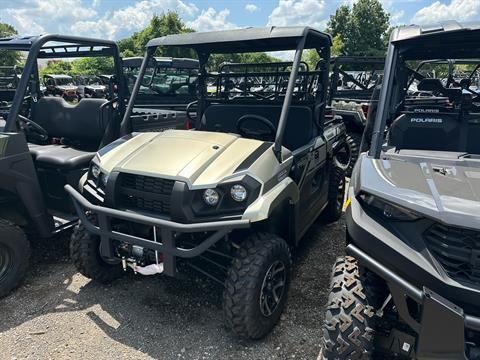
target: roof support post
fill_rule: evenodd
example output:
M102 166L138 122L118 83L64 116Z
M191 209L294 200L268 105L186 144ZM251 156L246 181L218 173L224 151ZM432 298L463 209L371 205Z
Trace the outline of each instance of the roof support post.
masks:
M371 146L368 155L378 159L380 156L383 143L385 129L387 117L389 116L390 110L390 105L394 83L393 82L393 78L395 75L398 58L397 48L390 42L385 63L384 76L381 89L375 121L372 134Z
M210 54L208 53L202 53L198 52L199 64L198 90L198 101L196 117L196 123L195 125L198 130L201 126L201 119L206 106L205 99L207 94L206 85L206 80L207 74L206 67Z
M141 86L142 81L151 58L155 52L156 47L148 47L146 51L135 83L130 96L129 100L120 128L120 133L122 136L127 134L131 132L131 123L130 118L135 102L136 98Z
M306 34L299 41L296 50L294 60L292 66L292 71L290 75L286 92L285 99L283 103L279 121L273 150L279 162L282 162L281 150L282 148L282 143L287 121L292 98L299 69L301 63L301 59L306 39Z

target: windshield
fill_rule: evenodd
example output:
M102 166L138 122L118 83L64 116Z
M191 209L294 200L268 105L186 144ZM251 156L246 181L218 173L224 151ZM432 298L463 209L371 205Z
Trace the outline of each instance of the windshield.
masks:
M409 60L402 57L397 58L397 67L392 70L392 76L389 83L383 83L382 97L387 86L392 89L391 94L385 101L386 108L383 114L385 118L378 116L376 120L381 125L383 120L387 130L383 143L383 151L419 150L453 152L459 153L459 156L480 156L480 144L478 140L480 133L480 105L479 76L480 59L476 58L463 59L423 59L418 56L413 60ZM379 145L377 142L374 146L377 150Z
M74 85L73 83L73 79L71 78L56 78L55 81L57 85L65 86L66 85Z

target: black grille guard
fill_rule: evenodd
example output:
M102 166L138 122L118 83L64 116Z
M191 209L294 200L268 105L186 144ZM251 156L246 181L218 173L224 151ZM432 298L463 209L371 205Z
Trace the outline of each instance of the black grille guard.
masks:
M250 221L241 219L237 220L227 220L186 224L127 211L118 210L92 204L70 185L66 185L65 189L70 196L80 220L88 231L100 237L100 253L108 259L114 258L112 239L164 253L164 274L172 276L176 275L175 257L190 258L200 255L234 229L244 229L250 227ZM160 231L161 242L157 242L147 239L113 230L111 224L112 219L126 221L158 227ZM175 246L175 234L182 233L195 233L198 232L214 232L195 247L188 249ZM98 225L93 223L86 215L87 211L97 216Z

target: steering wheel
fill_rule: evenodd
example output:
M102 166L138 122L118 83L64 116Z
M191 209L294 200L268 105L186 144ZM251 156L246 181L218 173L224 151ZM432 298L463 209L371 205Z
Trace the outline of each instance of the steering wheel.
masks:
M43 127L36 123L32 120L22 115L18 114L18 119L19 127L27 133L27 137L29 134L35 140L43 142L47 141L49 137L48 133Z
M266 118L262 116L254 114L247 114L242 116L237 120L236 127L237 131L242 137L249 138L266 141L274 141L276 133L276 129L272 122ZM246 127L245 122L252 121L257 122L261 124L268 129L265 130L260 129L256 130L253 130Z
M186 114L187 118L193 122L197 121L193 118L191 114L192 110L192 107L198 104L198 101L194 101L187 104L186 109Z

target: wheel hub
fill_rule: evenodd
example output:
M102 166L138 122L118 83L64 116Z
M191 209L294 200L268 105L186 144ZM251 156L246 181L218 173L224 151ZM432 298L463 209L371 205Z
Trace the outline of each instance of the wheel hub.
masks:
M279 305L283 297L286 284L286 267L282 261L277 260L270 266L265 275L260 294L260 309L262 314L267 317L271 316L275 311Z

